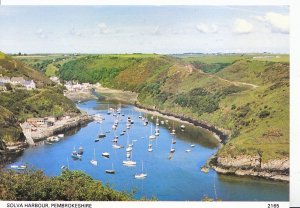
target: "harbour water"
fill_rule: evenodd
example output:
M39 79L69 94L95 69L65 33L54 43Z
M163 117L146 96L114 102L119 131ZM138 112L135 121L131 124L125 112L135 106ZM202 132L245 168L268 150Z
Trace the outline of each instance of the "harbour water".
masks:
M107 115L108 106L117 107L118 103L93 100L78 104L79 108L91 114L102 114L106 119L101 123L103 132L107 132L106 137L98 142L94 141L100 132L100 123L92 122L76 131L70 132L60 141L51 145L42 145L25 150L22 156L15 163L7 165L7 168L21 163L26 163L34 168L41 169L49 176L55 176L60 174L62 165L68 166L72 170L81 170L104 184L108 184L117 190L130 192L134 190L136 199L143 197L149 198L154 197L160 200L174 201L183 200L197 201L201 200L206 196L210 198L218 198L224 201L289 201L289 184L285 183L253 178L221 175L212 170L206 173L199 171L210 156L216 152L219 146L217 139L209 132L200 128L185 124L186 128L183 132L180 128L181 122L174 122L176 133L174 137L169 133L173 127L173 121L159 125L160 135L152 141L153 152L148 152L149 137L151 132L151 124L153 128L152 133L154 134L156 118L151 119L151 114L146 115L150 123L145 127L139 117L141 113L131 105L122 104L121 113L121 119L115 134L119 136L118 143L126 148L116 149L112 148L114 133L112 129L115 119L113 114ZM129 143L133 143L132 160L137 162L135 167L127 167L122 164L126 157L127 133L129 139ZM79 145L85 149L81 160L73 160L70 155L75 147L78 151ZM135 179L134 174L142 172L142 161L147 178L141 180ZM126 129L126 123L129 115L134 121L130 129ZM172 139L176 139L176 144L172 144L175 151L171 159L169 158ZM104 170L112 168L112 163L116 172L115 174L106 174ZM93 166L90 162L94 157L94 148L98 166ZM110 153L110 159L101 156L102 152ZM167 118L158 118L164 122ZM125 135L119 135L125 129ZM185 152L188 148L191 152ZM191 147L192 143L196 147Z

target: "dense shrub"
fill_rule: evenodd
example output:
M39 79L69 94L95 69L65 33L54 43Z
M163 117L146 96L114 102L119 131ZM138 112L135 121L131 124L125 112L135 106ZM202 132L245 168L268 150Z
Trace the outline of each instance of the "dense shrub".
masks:
M132 200L133 193L128 194L124 192L115 191L107 185L103 185L100 181L94 180L91 177L80 171L71 171L67 170L62 172L60 176L54 177L47 177L42 171L28 170L21 173L9 170L10 171L0 171L0 196L1 200L20 200L37 201L41 200L45 201L49 200L50 201L60 200L67 201L125 201Z
M270 112L266 110L264 110L260 112L258 116L260 117L258 118L265 118L269 116L270 114Z

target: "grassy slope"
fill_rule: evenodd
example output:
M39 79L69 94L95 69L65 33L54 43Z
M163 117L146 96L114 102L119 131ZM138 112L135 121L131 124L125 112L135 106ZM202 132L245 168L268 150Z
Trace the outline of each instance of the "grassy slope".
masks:
M252 155L260 153L264 161L273 158L287 157L289 153L289 79L289 63L271 61L253 60L253 55L213 56L193 58L206 64L229 64L216 72L207 72L215 75L202 73L195 67L189 66L190 61L185 58L181 60L165 56L137 56L133 57L118 55L106 55L81 58L63 66L60 75L67 79L78 79L85 78L80 81L90 81L95 82L99 81L106 86L139 92L138 102L150 107L154 105L163 110L205 121L221 128L230 130L232 139L219 151L219 155L232 155L247 154ZM256 89L249 86L236 87L233 82L245 82L258 85ZM98 72L102 76L85 76L83 74L92 74ZM114 72L112 76L104 76L110 69ZM219 79L219 77L229 80Z
M39 88L31 91L23 90L17 90L5 92L0 92L0 141L10 142L19 141L21 137L20 134L20 128L17 121L23 121L27 118L32 117L48 116L55 115L74 114L79 113L72 101L63 96L62 88L53 86L53 83L46 76L39 72L28 67L19 61L0 52L0 74L11 77L14 76L20 76L35 80L38 84Z
M24 139L23 134L22 136L22 131L19 125L18 124L17 120L13 114L13 113L8 110L0 105L0 149L4 149L5 147L4 143L8 144L8 143L16 141L23 141Z

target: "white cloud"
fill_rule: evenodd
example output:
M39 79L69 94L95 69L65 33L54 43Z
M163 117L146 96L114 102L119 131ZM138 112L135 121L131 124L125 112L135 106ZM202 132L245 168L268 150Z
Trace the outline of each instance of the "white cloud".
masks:
M233 31L238 34L247 34L252 32L253 30L253 25L251 23L244 19L236 19L234 23L234 27Z
M210 25L202 23L201 23L197 25L196 24L196 28L199 32L204 33L214 33L218 32L218 28L217 25L214 24Z
M105 24L107 23L100 23L98 24L97 25L98 31L102 34L106 34L114 32Z
M82 31L80 31L76 29L73 27L72 27L69 33L73 36L80 36L78 37L82 36L83 36L83 35Z
M43 39L46 38L46 34L44 30L40 28L38 29L37 29L35 33L38 37Z
M270 29L273 32L277 33L281 33L288 34L289 32L289 17L288 15L284 15L277 13L273 12L269 12L264 15L266 16L256 16L255 18L260 21L264 22Z

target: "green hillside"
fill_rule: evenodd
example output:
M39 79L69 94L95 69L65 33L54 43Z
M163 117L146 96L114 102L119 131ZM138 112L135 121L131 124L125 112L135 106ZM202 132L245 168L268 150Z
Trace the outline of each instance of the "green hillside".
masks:
M52 81L50 80L44 75L42 73L35 70L29 67L23 63L13 58L2 53L1 52L0 59L0 75L5 76L12 77L16 77L21 76L25 78L23 79L31 80L31 79L35 81L38 87L42 87L50 85L53 85Z
M109 55L87 56L65 63L61 68L59 72L60 77L67 80L78 80L82 82L98 82L107 87L134 91L139 93L138 102L147 107L155 106L162 111L185 116L207 123L211 124L229 134L230 140L219 152L220 155L252 155L261 154L263 160L286 157L289 155L289 66L288 62L273 61L273 58L268 61L252 59L258 54L236 54L232 55L213 55L194 57L174 57L158 55L149 56Z
M0 92L0 144L2 144L0 147L4 148L3 142L6 143L13 143L24 139L18 122L24 122L27 118L32 117L58 116L67 114L72 115L79 113L79 111L72 101L63 96L63 91L62 87L54 86L53 82L50 80L42 73L32 69L19 61L0 52L0 74L11 77L16 76L21 76L27 79L32 79L37 83L38 87L37 89L28 91L24 89L11 89L4 92Z

